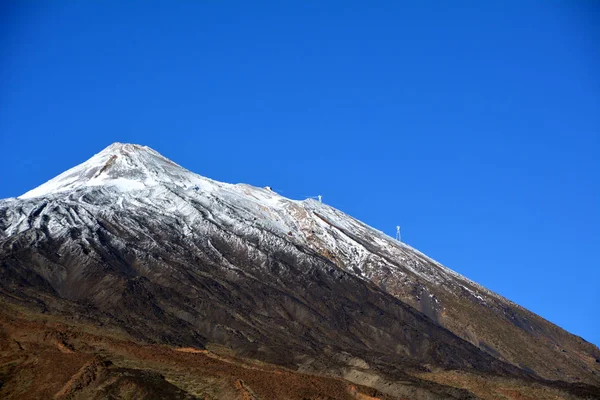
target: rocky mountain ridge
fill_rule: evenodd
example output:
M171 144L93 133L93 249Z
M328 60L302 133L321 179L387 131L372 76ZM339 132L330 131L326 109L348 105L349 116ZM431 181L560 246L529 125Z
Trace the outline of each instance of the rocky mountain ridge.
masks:
M0 296L9 303L57 314L70 315L123 330L139 341L203 348L212 344L229 347L237 354L305 372L338 376L364 383L365 370L386 382L411 381L405 371L461 370L539 382L564 381L600 387L600 352L598 348L458 274L410 247L316 200L291 201L266 188L221 183L193 174L147 147L115 143L87 161L18 198L0 201ZM446 396L428 390L422 396Z

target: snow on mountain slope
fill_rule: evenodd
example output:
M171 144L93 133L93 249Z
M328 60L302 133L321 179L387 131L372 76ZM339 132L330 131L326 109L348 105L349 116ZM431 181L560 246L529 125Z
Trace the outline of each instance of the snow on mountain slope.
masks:
M142 206L154 203L166 212L182 214L191 222L197 212L188 202L193 199L221 212L219 220L227 220L228 210L234 210L250 223L288 237L293 242L316 250L328 257L335 256L335 262L346 269L367 279L371 278L373 270L365 270L364 265L375 258L380 267L384 265L392 269L395 274L404 275L397 267L397 262L429 282L439 284L465 281L487 295L494 295L482 287L457 274L407 245L399 242L384 234L325 204L309 199L302 201L289 200L268 189L258 188L243 184L235 185L213 181L191 172L176 164L149 147L132 144L114 143L82 164L70 169L38 187L22 195L18 199L31 199L43 197L63 196L85 192L86 188L102 187L119 193L118 206ZM226 207L218 207L221 202Z

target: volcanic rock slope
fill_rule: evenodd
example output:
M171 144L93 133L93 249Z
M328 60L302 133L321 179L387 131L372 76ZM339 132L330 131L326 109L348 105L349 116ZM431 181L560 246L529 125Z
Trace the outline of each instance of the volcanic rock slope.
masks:
M146 146L115 143L85 162L17 198L0 200L0 295L5 302L53 314L67 316L122 330L140 342L203 348L214 343L232 349L236 355L279 365L303 372L332 375L375 386L410 380L405 371L470 371L485 376L501 376L524 381L562 381L600 387L600 350L591 344L456 273L414 249L325 204L312 200L294 201L267 189L216 182L188 171ZM445 391L442 398L461 396Z

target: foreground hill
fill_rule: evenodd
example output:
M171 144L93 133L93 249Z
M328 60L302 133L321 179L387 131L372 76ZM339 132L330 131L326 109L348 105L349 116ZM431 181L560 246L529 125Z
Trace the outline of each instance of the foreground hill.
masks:
M231 396L212 393L205 384L193 384L194 390L179 381L184 378L164 378L166 363L181 372L189 366L182 356L222 360L223 354L231 358L227 364L241 368L251 359L277 371L285 371L299 383L312 379L346 385L342 396L323 390L322 398L345 398L343 396L391 396L397 398L520 398L527 390L548 390L531 398L600 397L600 350L581 339L433 261L409 246L402 244L323 203L288 200L267 189L221 183L195 175L146 147L115 143L91 159L16 199L0 200L0 297L9 312L3 314L4 357L2 392L18 386L21 341L33 347L26 351L41 360L46 355L66 349L88 361L72 367L102 370L99 388L129 377L143 386L157 384L169 393L167 396ZM80 338L94 328L94 339L111 343L107 349ZM232 367L228 378L258 391ZM166 356L148 361L140 354L156 351ZM123 344L116 351L110 338L116 332ZM48 341L48 338L65 333L65 343ZM45 332L18 339L21 331ZM194 349L190 354L174 350L181 347ZM500 394L481 392L497 386ZM218 357L202 350L220 349ZM257 398L268 398L268 387ZM79 369L68 379L78 379ZM133 352L134 356L124 356L123 351Z

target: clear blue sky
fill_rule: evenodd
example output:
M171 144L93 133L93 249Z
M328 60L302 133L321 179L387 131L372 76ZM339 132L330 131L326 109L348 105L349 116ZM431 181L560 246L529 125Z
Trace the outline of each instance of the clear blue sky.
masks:
M390 234L401 224L405 241L457 271L596 344L600 344L600 58L600 11L587 1L450 2L280 1L64 1L41 2L3 1L0 7L0 197L17 196L88 158L114 141L146 144L193 171L218 180L271 186L287 197L296 198L322 194L326 202Z

